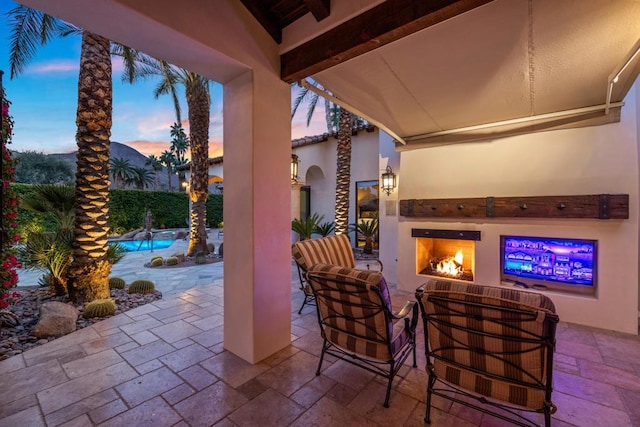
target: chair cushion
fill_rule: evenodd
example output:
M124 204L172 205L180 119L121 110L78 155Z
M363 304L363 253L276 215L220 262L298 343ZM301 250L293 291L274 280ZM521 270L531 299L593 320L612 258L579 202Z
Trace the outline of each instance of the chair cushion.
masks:
M321 239L326 246L330 257L330 264L337 265L337 266L353 268L355 267L355 260L350 239L346 234L339 234L341 235L336 235L325 237Z
M311 286L316 292L317 306L325 327L324 332L328 341L344 349L376 359L389 360L411 339L402 321L394 323L390 322L391 304L389 292L385 279L380 272L354 269L324 264L315 264L309 272Z
M444 323L428 322L429 344L432 352L440 357L434 360L434 368L438 376L452 383L485 396L529 408L540 408L544 407L545 391L539 387L546 379L546 349L540 345L539 337L548 336L549 322L545 321L546 313L555 313L553 302L545 295L503 287L494 287L441 280L430 280L423 288L422 302L426 312ZM468 302L529 311L534 316L503 311L493 308L463 304ZM453 301L443 303L429 299L433 296L447 297ZM486 333L500 335L503 339L488 337ZM522 342L523 338L533 342ZM465 365L473 369L463 369Z
M326 245L323 241L323 239L309 239L296 242L292 247L292 254L297 264L306 272L314 265L320 263L324 263L331 264L331 258Z

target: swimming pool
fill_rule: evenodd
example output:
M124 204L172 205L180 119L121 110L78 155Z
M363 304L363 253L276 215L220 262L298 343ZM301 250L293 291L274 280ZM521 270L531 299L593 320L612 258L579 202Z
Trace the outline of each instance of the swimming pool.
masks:
M168 240L163 239L159 240L116 240L108 242L112 244L118 243L124 246L126 252L132 252L162 249L170 247L175 241L174 239Z

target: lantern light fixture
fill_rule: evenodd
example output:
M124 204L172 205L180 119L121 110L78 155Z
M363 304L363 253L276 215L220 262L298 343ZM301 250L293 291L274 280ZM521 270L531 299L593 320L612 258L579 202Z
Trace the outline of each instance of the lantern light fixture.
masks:
M388 197L392 191L396 188L396 174L391 170L393 169L389 166L386 167L386 172L382 174L381 184L381 188L384 193L386 193Z
M292 153L291 158L291 180L292 184L297 183L298 177L298 155Z

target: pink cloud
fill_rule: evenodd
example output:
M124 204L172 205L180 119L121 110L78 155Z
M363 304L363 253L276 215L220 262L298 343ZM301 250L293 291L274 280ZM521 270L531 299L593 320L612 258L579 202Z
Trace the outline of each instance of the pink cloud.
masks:
M169 143L165 141L159 141L137 140L129 141L123 143L135 149L141 153L147 156L154 155L159 156L164 151L169 149Z

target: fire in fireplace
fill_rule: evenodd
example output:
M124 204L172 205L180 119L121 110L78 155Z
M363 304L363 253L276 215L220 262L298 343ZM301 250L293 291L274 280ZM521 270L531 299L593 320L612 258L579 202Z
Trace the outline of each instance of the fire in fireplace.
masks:
M479 240L479 234L472 234L470 239L467 234L476 232L464 232L464 236L459 231L437 230L415 230L411 231L416 238L416 260L417 274L422 275L441 277L473 282L474 278L475 252L475 240Z

